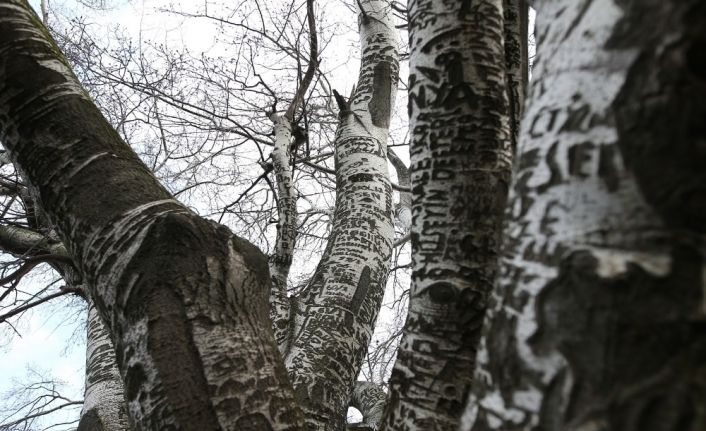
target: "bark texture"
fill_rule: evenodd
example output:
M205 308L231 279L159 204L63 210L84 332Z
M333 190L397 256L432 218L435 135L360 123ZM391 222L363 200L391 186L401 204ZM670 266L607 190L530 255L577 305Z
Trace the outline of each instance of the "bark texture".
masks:
M383 430L456 430L469 393L487 296L496 278L499 242L512 162L504 61L502 1L443 2L428 0L416 0L409 3L410 61L409 102L411 143L412 209L413 220L411 233L413 265L409 312L390 382L387 411Z
M84 403L77 431L127 431L129 428L124 387L117 365L115 350L109 335L94 305L89 299L87 327L86 378L84 396Z
M360 1L359 25L362 61L357 88L350 105L339 96L340 122L335 140L336 188L336 207L332 223L333 227L323 256L309 284L295 301L293 309L292 343L286 362L298 398L304 410L310 430L343 430L351 392L369 343L380 307L387 278L394 234L392 222L393 210L392 194L387 167L387 148L386 143L392 104L395 98L398 75L398 51L391 7L386 1Z
M706 429L706 322L704 238L706 222L706 150L706 66L703 48L706 37L706 3L699 0L676 1L570 0L537 2L539 55L522 132L520 159L512 193L502 277L485 328L474 395L468 406L464 429L516 431L522 430L697 431Z
M503 0L504 29L504 45L505 61L507 72L507 87L509 104L510 128L513 149L515 149L519 140L520 124L524 107L525 97L529 74L528 61L528 6L526 0Z
M296 239L297 205L297 196L293 181L290 160L290 148L292 136L292 126L290 120L286 117L273 113L270 117L274 124L275 138L275 144L271 155L277 188L277 201L278 215L276 243L274 252L269 259L269 267L273 285L270 297L270 315L273 323L275 338L280 352L284 358L288 352L291 339L290 322L290 301L287 294L287 280L292 261Z
M275 343L268 314L269 278L266 257L252 245L232 235L226 228L200 218L174 200L105 120L75 78L60 52L26 1L10 0L0 3L0 127L0 139L32 188L85 278L95 304L115 340L118 366L125 383L130 426L135 430L299 429L303 423Z

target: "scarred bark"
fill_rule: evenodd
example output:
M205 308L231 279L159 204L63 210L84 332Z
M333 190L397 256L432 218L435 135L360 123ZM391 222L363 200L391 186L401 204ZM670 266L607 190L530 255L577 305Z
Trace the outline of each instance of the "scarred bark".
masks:
M409 2L410 60L409 101L411 144L413 269L409 311L392 376L383 430L456 430L469 392L487 296L496 278L501 226L510 179L512 152L509 131L504 58L502 0L457 2L417 0Z
M706 37L706 3L700 0L675 1L569 0L537 1L539 56L523 126L519 163L513 187L502 277L485 328L474 395L468 406L464 430L511 430L694 431L706 429L704 406L706 391L706 320L704 238L706 222L705 154L706 76L703 48Z
M84 276L96 306L115 339L119 369L124 379L132 429L173 429L194 430L227 429L296 429L303 423L275 345L268 313L269 278L266 257L250 244L232 235L226 228L200 218L174 200L100 114L74 76L62 55L25 0L6 0L0 6L0 138L30 185Z
M309 426L317 430L343 430L350 393L368 346L382 299L386 282L394 233L392 223L392 196L387 167L387 150L386 141L398 75L398 56L395 30L389 2L368 0L358 3L363 9L359 16L362 62L358 85L350 106L339 96L340 122L334 145L337 183L336 207L332 224L333 228L324 254L310 283L296 300L297 307L293 307L292 345L286 362L297 396L305 412Z
M287 354L291 338L290 323L290 301L287 294L287 280L292 261L296 239L297 206L295 190L290 163L290 149L292 134L292 128L290 120L283 116L273 113L270 117L274 124L275 134L275 144L271 155L274 171L277 190L277 206L278 210L277 233L275 249L269 259L269 267L273 285L270 297L270 315L273 323L276 342L279 350L283 357Z

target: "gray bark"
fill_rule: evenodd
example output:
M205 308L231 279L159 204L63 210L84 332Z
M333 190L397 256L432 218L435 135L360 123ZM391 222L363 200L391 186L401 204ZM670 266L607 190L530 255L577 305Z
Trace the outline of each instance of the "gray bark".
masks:
M706 430L706 414L704 409L706 349L706 281L704 274L704 231L706 224L705 154L701 143L706 142L706 70L702 46L706 37L706 3L699 0L675 1L569 0L536 2L539 53L522 130L518 169L512 190L502 275L485 327L474 394L469 403L463 429L517 431L521 430L690 431Z
M417 0L409 2L410 60L409 101L411 144L412 209L413 221L411 234L413 265L409 312L390 382L387 411L382 430L457 430L469 392L487 297L496 277L502 219L510 177L512 158L504 60L502 0L457 2Z
M133 429L178 429L189 430L222 429L300 429L303 423L275 343L268 314L269 278L266 257L252 245L232 235L225 227L203 220L181 205L168 193L104 119L76 79L59 50L26 1L10 0L0 4L0 139L33 190L85 278L102 319L107 322L115 342L118 366L125 382L129 417Z
M345 428L345 419L353 384L358 374L370 340L381 303L387 278L394 234L392 223L393 209L392 194L387 167L387 135L398 76L397 32L393 25L390 4L384 1L366 0L360 2L359 25L362 59L359 81L350 104L339 95L340 122L334 144L336 171L336 203L331 232L324 254L310 282L293 304L291 348L286 358L286 364L310 428L318 430L341 430Z

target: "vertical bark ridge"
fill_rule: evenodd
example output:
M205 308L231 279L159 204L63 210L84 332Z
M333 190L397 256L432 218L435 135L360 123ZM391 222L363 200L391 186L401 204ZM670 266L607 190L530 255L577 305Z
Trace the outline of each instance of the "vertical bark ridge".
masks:
M507 72L507 86L510 120L510 129L513 149L516 149L519 140L520 126L524 104L529 71L528 64L528 8L526 0L504 0L503 4L504 28L504 42L505 61Z
M358 84L350 106L344 101L334 145L337 183L336 207L332 224L333 228L321 261L311 281L297 300L298 305L294 320L292 347L285 361L311 430L342 430L345 426L345 419L351 390L366 352L384 293L394 233L392 223L392 196L387 167L387 137L391 108L396 92L398 73L398 52L391 8L388 2L366 0L358 4L364 9L359 16L362 61Z
M706 141L703 119L706 114L706 70L701 52L706 35L706 5L701 1L634 2L618 0L566 1L537 1L539 54L522 131L520 158L512 191L502 276L485 326L474 396L469 402L464 429L516 431L522 430L693 431L706 429L704 406L706 362L704 251L706 156L698 143Z
M410 59L409 102L411 142L412 212L413 220L411 233L413 264L409 311L392 374L383 430L457 430L470 390L477 348L488 294L496 279L502 221L510 179L512 156L506 88L502 0L455 2L416 0L409 3Z
M26 1L8 0L0 5L0 137L15 164L40 199L42 206L85 278L95 304L115 340L117 361L124 380L131 426L137 430L300 429L303 422L275 344L268 313L269 278L266 257L253 246L231 234L226 228L200 218L176 202L105 120L75 78L59 50Z

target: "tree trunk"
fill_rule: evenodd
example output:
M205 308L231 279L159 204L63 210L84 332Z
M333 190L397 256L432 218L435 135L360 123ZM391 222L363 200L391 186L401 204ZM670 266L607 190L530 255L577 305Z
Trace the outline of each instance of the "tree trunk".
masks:
M269 280L266 256L250 244L232 235L226 228L200 218L174 200L100 114L71 71L67 63L26 1L8 0L0 3L0 125L0 139L32 188L86 280L99 313L107 323L115 341L118 364L125 381L128 411L134 430L296 429L304 424L274 341L268 310Z
M392 105L396 94L398 75L397 33L392 21L392 10L386 1L364 0L358 3L363 8L359 16L362 62L357 89L350 104L338 94L337 99L340 109L340 122L334 145L337 183L336 205L331 232L324 254L309 284L295 301L291 349L285 361L309 426L314 430L344 430L350 394L368 347L385 289L394 235L392 222L393 208L392 195L387 166L387 148L386 143Z
M706 140L706 70L703 49L706 38L706 4L702 0L664 1L563 0L537 2L539 55L522 132L520 161L513 188L502 278L485 328L474 395L468 406L464 430L505 430L697 431L706 429L706 312L704 268L704 235L706 228L706 153L703 145Z
M277 187L277 204L278 212L277 233L275 249L269 259L269 267L273 285L270 297L270 314L273 324L276 342L282 356L286 358L291 340L290 319L290 301L287 294L287 281L292 261L297 233L297 198L292 176L292 170L290 164L290 147L292 135L292 126L290 120L286 117L273 113L270 117L274 124L275 138L275 144L271 155Z
M516 149L519 139L520 125L524 104L529 72L528 63L528 8L526 0L504 0L503 4L504 28L504 45L505 61L507 72L507 87L509 104L510 128L513 149Z
M413 204L412 242L413 268L409 312L390 382L387 412L383 430L456 430L469 392L487 296L496 278L499 242L512 161L504 57L502 0L458 2L419 0L409 3L410 59L409 97Z
M87 334L86 377L84 403L77 431L128 431L129 429L124 388L122 380L117 367L115 352L110 336L93 303L89 299L88 304Z

